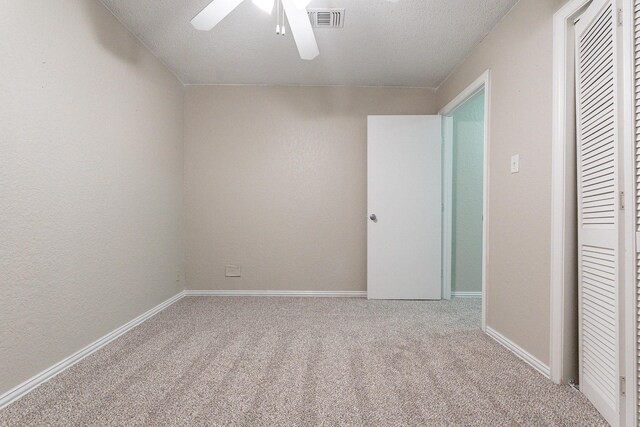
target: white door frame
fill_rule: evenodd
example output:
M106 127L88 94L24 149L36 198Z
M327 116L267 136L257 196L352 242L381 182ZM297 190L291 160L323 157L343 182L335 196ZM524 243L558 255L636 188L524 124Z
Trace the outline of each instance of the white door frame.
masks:
M571 107L573 87L567 83L574 72L572 59L568 47L574 19L578 13L591 3L591 0L571 0L554 15L553 32L553 101L552 168L551 230L550 323L550 377L552 381L559 384L563 380L564 348L564 315L567 305L573 302L564 300L565 288L577 283L565 283L565 267L569 261L565 259L566 214L565 209L565 196L566 186L575 183L576 177L568 177L565 165L567 160L566 153L570 144L575 144L576 140L569 140L567 133L569 122L567 114ZM625 87L623 91L624 97L624 132L623 136L625 188L625 230L633 230L635 201L631 190L636 179L633 175L633 148L631 142L634 136L632 87L633 81L633 0L623 0L623 61ZM636 353L636 289L634 250L635 246L635 233L627 232L625 241L626 253L625 257L624 322L625 326L624 331L625 348L624 353L626 385L626 426L636 425L637 399L636 390L637 376Z
M483 174L483 208L482 269L482 305L481 330L486 331L486 313L487 301L486 282L488 259L488 233L489 213L488 208L489 186L490 112L491 100L491 75L490 70L487 70L459 94L452 101L439 111L438 115L447 116L481 90L485 91L484 112L484 143ZM450 214L452 210L452 192L445 189L452 186L453 176L453 166L451 152L451 147L444 146L443 151L443 184L445 191L443 191L443 206L444 210L443 223L443 298L451 298L451 272L452 218Z
M565 243L567 239L565 232L565 189L569 183L577 185L575 176L569 177L566 167L568 144L576 144L575 140L569 141L567 134L569 123L568 112L576 107L569 104L575 102L572 95L573 91L574 69L573 51L567 46L573 39L572 35L575 17L589 5L592 0L571 0L554 15L553 54L553 113L552 136L552 180L551 220L550 301L550 379L557 384L562 383L564 356L564 320L565 304L573 303L564 299L565 287L575 285L565 283L565 266L569 261L565 259Z

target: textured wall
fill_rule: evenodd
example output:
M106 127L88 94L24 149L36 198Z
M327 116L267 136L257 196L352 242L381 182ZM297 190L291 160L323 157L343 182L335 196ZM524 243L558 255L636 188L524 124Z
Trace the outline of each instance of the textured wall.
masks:
M326 87L262 87L188 86L185 100L186 277L188 289L329 290L366 291L367 176L366 171L367 136L367 115L400 114L431 114L435 112L433 91L414 89ZM241 264L243 271L243 278L224 278L225 263Z
M183 91L177 80L95 0L26 1L0 0L0 211L0 394L25 380L175 294L183 286L175 281L175 272L182 264L181 248Z
M522 0L457 69L439 89L437 95L439 108L444 106L488 68L492 71L489 171L489 189L487 307L488 325L506 336L545 363L549 362L550 232L552 92L552 19L554 12L564 4L566 0ZM510 174L510 158L512 154L521 154L520 174Z

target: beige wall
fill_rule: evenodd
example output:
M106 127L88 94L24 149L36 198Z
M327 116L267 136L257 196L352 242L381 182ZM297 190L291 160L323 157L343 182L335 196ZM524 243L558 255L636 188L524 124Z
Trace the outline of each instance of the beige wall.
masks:
M366 116L378 114L430 114L435 112L433 91L416 89L323 87L257 87L189 86L186 91L185 115L186 280L188 289L323 290L366 291L366 202ZM240 264L243 270L242 278L224 278L224 267L226 263Z
M0 185L0 394L174 295L183 286L175 281L175 271L182 265L181 240L183 93L179 82L95 0L22 1L0 0Z
M437 92L438 107L443 107L485 70L491 68L491 122L489 172L488 293L488 325L523 347L544 363L549 363L549 312L551 164L552 90L552 15L566 0L522 0L454 72ZM510 174L510 156L520 154L520 174Z
M387 88L187 86L183 109L183 90L177 80L95 0L24 2L0 0L0 59L0 270L3 282L0 288L0 394L176 293L183 285L174 278L182 266L181 214L184 176L187 289L366 290L366 116L372 114L434 114L487 68L492 69L489 225L488 324L548 364L549 342L549 280L552 15L565 0L522 0L435 93L428 90ZM243 278L224 278L224 264L241 264ZM510 155L521 155L521 173L509 174Z

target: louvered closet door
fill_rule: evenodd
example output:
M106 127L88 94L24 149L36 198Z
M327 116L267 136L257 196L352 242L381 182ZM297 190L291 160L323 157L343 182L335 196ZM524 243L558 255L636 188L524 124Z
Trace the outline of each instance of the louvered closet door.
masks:
M637 321L636 336L636 361L637 372L636 381L638 402L636 402L637 412L637 420L640 420L640 368L638 355L640 355L640 246L640 144L640 0L634 0L634 106L635 128L634 136L635 138L635 187L633 190L635 193L635 213L636 249L635 253L636 267L636 300L638 317Z
M620 425L621 328L620 313L622 290L620 231L622 217L619 204L619 192L621 184L619 130L619 44L616 0L595 0L582 16L576 27L577 152L579 269L579 309L580 389L612 426Z

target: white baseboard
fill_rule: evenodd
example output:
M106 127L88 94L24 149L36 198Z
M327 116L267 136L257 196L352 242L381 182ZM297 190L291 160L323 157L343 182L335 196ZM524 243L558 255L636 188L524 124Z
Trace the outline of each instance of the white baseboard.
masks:
M455 298L482 298L482 292L475 292L461 291L455 292L456 291L452 292L452 297Z
M506 337L487 325L486 330L487 335L508 349L517 356L535 369L547 378L550 378L550 369L548 365L546 365L521 347Z
M334 298L338 297L347 298L367 298L367 291L287 291L265 290L187 290L183 292L187 296L266 296L291 297L319 297Z
M174 296L132 320L71 355L59 362L5 393L0 396L0 409L10 404L78 362L124 334L137 326L180 299L184 296L184 290Z

